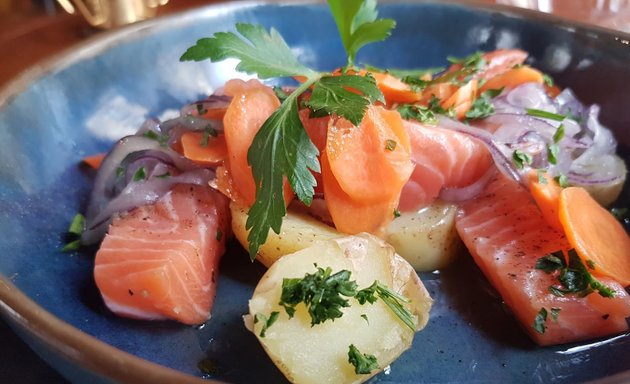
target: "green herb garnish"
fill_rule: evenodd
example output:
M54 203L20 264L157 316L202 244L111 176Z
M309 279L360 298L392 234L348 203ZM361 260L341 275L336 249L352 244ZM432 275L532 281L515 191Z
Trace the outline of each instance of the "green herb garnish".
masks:
M374 355L362 354L352 343L349 347L348 358L348 362L354 366L356 374L368 374L375 370L379 369L377 359Z
M567 263L562 252L558 251L540 258L537 262L535 268L542 270L547 273L558 272L558 280L561 286L550 286L550 292L557 296L563 296L567 294L576 294L583 297L595 292L599 293L601 296L610 298L615 296L615 291L601 283L601 282L591 275L575 250L572 249L568 251L569 262Z
M325 269L318 267L316 273L312 274L307 274L302 278L287 278L283 279L281 296L279 304L283 307L290 318L292 318L295 312L295 308L299 303L304 303L311 318L311 326L324 322L327 320L333 320L342 316L341 308L347 307L351 304L343 297L353 297L356 293L357 285L355 281L350 281L351 272L347 270L343 270L333 274L330 266Z
M556 144L552 144L547 146L547 150L548 162L551 164L557 164L557 158L560 152L560 146Z
M522 169L527 165L531 165L532 161L533 161L532 156L522 151L517 149L513 152L512 159L514 164L518 169Z
M204 129L201 140L200 141L200 146L205 147L207 147L209 141L209 137L212 136L212 137L216 137L218 136L218 132L213 128L211 124L207 124Z
M341 308L350 306L348 298L354 298L362 305L366 303L373 304L377 299L381 299L409 328L415 331L414 315L402 304L410 302L407 298L393 291L383 284L376 280L370 287L357 291L357 282L350 280L351 272L347 270L342 270L334 274L329 266L325 269L317 266L317 271L312 274L307 273L303 278L283 278L282 291L279 305L283 307L290 318L294 316L297 304L304 303L311 318L311 326L322 323L328 320L333 320L342 316Z
M63 252L75 251L79 249L81 245L80 237L84 229L85 223L85 217L79 213L74 216L72 221L67 231L67 235L70 241L67 242L62 249Z
M136 182L145 181L147 177L145 168L143 167L139 167L136 171L133 176L133 181Z
M236 29L240 36L232 32L216 32L213 37L200 39L181 56L180 61L209 59L214 62L233 57L240 60L236 70L256 75L262 79L301 76L306 80L283 101L280 106L265 122L256 135L247 155L256 186L256 199L249 211L246 227L249 231L248 239L250 258L255 259L259 246L265 243L270 229L279 234L286 209L283 199L277 197L283 195L283 179L285 175L298 199L308 206L312 201L316 181L311 172L320 172L320 166L317 160L318 151L308 136L299 117L298 96L313 87L307 106L317 115L332 114L345 118L356 125L360 124L368 104L384 100L372 76L343 75L339 76L314 71L299 63L276 29L265 30L262 26L238 23ZM337 25L348 56L349 65L353 64L358 50L368 43L385 39L396 23L391 19L377 19L376 0L330 0L329 4Z
M567 176L563 174L557 175L554 179L558 184L560 187L565 188L569 186L569 181Z
M543 83L548 86L550 87L554 86L554 82L552 77L551 76L547 74L543 74Z
M561 309L562 308L557 307L554 307L550 308L550 313L552 321L557 322L559 313L560 313Z
M542 307L537 314L532 325L535 331L541 334L544 334L546 330L546 326L545 323L547 319L548 314L547 310L543 307Z
M270 327L274 324L277 319L280 313L276 311L272 311L268 319L264 314L258 313L256 314L254 318L254 322L255 324L261 322L262 324L262 328L259 334L261 338L264 338L269 327Z
M527 114L531 116L536 117L544 118L556 121L562 121L567 117L564 115L558 114L542 110L536 109L526 109Z
M401 212L397 209L396 208L393 212L394 219L395 218L397 218L401 216Z
M389 139L386 141L385 149L389 151L393 151L396 149L397 143L396 141Z
M336 23L343 45L348 57L348 67L353 67L358 50L367 44L384 40L391 34L391 30L397 25L393 19L378 19L378 13L376 9L377 0L329 0L328 3Z
M279 101L282 103L288 98L288 94L280 87L279 86L275 86L274 85L273 90L275 94L277 98L278 96Z
M466 119L480 119L485 118L492 115L495 111L494 107L491 102L491 99L499 95L503 90L503 88L499 89L491 89L484 92L474 101L470 109L466 113Z
M397 109L403 119L409 120L411 119L416 120L423 123L433 125L437 124L437 118L435 113L427 107L411 104L401 104Z

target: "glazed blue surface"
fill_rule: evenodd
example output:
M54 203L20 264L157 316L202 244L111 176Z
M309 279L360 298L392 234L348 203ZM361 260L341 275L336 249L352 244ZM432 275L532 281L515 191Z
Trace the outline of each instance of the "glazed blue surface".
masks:
M212 319L202 327L189 327L167 322L143 322L116 318L104 308L92 279L93 251L70 254L60 252L64 233L73 216L84 209L93 174L77 165L84 155L106 151L116 138L135 129L142 119L199 99L235 75L229 64L180 63L177 58L198 38L233 28L234 21L255 22L278 29L305 64L320 69L332 69L346 62L334 23L325 7L267 5L219 12L217 7L167 20L164 24L117 39L113 46L39 78L0 110L0 272L45 309L74 326L118 348L154 362L201 377L197 364L202 359L216 367L214 378L235 383L286 381L243 326L241 317L247 310L247 301L264 269L258 264L251 264L244 252L234 245L225 257ZM531 52L531 64L552 74L559 85L573 88L583 101L602 104L602 120L614 130L622 144L620 150L628 160L630 109L626 106L630 89L630 48L614 35L557 25L548 21L457 5L424 3L382 5L380 14L397 19L398 26L389 40L364 48L357 60L381 67L411 68L444 66L446 56L463 56L478 50L517 47ZM503 307L472 262L463 255L454 266L440 273L421 276L435 301L429 326L416 336L413 347L392 365L390 374L375 376L372 383L465 382L542 382L567 383L598 379L630 368L630 338L615 338L597 346L570 345L539 349L527 338ZM619 205L630 203L626 190Z

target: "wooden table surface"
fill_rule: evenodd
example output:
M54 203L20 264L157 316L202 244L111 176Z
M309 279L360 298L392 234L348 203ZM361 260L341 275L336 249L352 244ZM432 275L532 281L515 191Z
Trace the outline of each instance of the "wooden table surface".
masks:
M51 0L0 0L0 88L28 67L52 55L63 51L100 31L91 28L80 16L67 14ZM560 16L606 27L630 32L630 0L481 0L479 2L515 5L552 13ZM62 378L35 355L4 323L0 320L0 383L47 383L52 384L65 382ZM160 8L159 15L163 15L218 2L214 0L171 0L168 4Z

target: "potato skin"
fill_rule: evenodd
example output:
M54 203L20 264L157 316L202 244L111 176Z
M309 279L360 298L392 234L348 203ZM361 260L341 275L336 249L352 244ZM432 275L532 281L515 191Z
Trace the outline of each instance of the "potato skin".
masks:
M323 268L331 267L333 273L345 269L351 272L350 279L356 281L359 289L368 287L376 280L410 299L408 307L415 317L416 330L422 329L427 323L432 300L411 265L395 253L394 249L382 240L368 234L359 235L319 242L313 246L283 257L271 266L259 282L249 303L249 316L245 319L272 360L292 383L359 383L365 381L391 363L403 352L411 346L415 332L408 327L379 299L373 304L360 305L353 297L349 299L350 306L342 309L342 317L313 326L305 306L301 304L297 305L295 316L290 319L279 303L283 278L302 278L307 273L315 273L314 263ZM376 356L379 369L364 375L356 374L353 367L348 361L348 347L353 343L361 352ZM259 313L267 317L274 311L279 312L278 320L266 330L265 337L261 337L262 322L253 323L252 319Z

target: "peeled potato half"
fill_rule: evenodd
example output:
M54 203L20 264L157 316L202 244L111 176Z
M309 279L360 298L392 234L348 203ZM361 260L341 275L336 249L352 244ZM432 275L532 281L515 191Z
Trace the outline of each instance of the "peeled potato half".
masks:
M410 347L415 333L427 324L432 301L428 293L411 265L395 253L394 249L382 240L369 234L361 234L322 242L277 260L268 270L259 282L249 303L249 315L244 318L272 360L290 381L296 383L359 383L365 381L391 363L404 351ZM414 330L407 325L379 298L372 304L368 303L360 304L354 297L348 298L348 307L342 308L342 317L311 326L311 318L304 303L298 304L292 319L279 303L281 298L283 278L301 278L316 271L318 267L325 268L330 267L333 274L343 270L351 271L350 280L356 281L359 290L370 286L377 281L410 300L403 305L412 313ZM376 359L378 367L365 374L357 374L348 357L349 345L354 345L362 354L373 355ZM255 318L269 318L274 311L278 313L276 321L265 330L265 335L261 336L265 321L253 322Z

